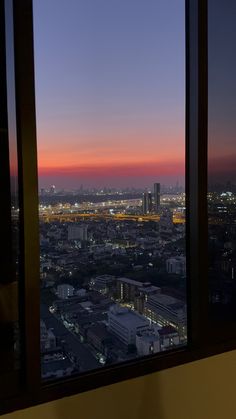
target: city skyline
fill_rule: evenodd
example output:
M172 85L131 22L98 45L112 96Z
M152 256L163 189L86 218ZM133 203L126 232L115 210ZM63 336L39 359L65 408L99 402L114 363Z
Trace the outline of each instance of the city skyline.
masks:
M156 177L155 174L149 175L143 170L140 175L140 166L131 167L129 176L122 174L118 171L123 167L113 167L111 168L113 176L117 172L120 177L112 178L109 173L102 175L103 168L88 168L83 172L87 174L87 177L81 176L81 167L77 170L72 168L64 168L66 169L59 168L56 173L52 168L39 170L39 187L47 188L56 183L57 189L78 189L82 183L87 190L93 188L100 189L105 187L109 188L120 189L131 188L150 189L157 180L167 187L174 187L178 182L179 186L184 186L185 182L185 178L184 173L177 175L169 173L165 175L163 174ZM135 169L137 169L136 173L139 173L139 176L135 175ZM96 169L96 178L93 177Z
M37 129L38 151L39 182L42 187L46 184L57 184L59 188L71 188L82 182L87 187L133 187L146 187L156 181L167 184L184 183L185 137L185 19L184 0L174 4L169 0L162 3L152 0L146 3L142 0L112 1L102 0L98 2L71 1L69 9L65 0L59 4L54 0L50 2L34 0L34 14ZM53 26L50 22L53 15Z
M106 185L106 184L100 187L95 187L93 186L89 187L81 183L82 184L77 183L75 188L62 188L58 185L52 184L48 184L38 185L40 193L41 191L53 194L63 192L69 194L73 192L92 192L90 193L97 192L102 192L106 193L113 192L135 192L141 194L141 193L150 192L154 193L155 197L155 189L156 181L154 183L144 187L136 187L132 186L116 187L110 187ZM178 181L174 184L167 185L158 183L160 186L160 193L164 193L174 191L174 193L179 192L184 192L185 185Z

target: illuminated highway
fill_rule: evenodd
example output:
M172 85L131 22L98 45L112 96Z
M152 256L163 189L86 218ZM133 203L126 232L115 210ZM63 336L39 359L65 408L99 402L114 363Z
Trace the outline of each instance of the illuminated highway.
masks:
M151 221L160 222L160 216L155 214L139 215L122 214L120 213L116 214L102 213L80 213L76 212L70 213L51 213L41 212L39 215L40 220L49 223L54 221L67 222L71 222L88 219L93 220L108 220L106 219L117 221L129 221L146 222ZM179 214L173 214L173 224L181 224L185 223L185 218Z

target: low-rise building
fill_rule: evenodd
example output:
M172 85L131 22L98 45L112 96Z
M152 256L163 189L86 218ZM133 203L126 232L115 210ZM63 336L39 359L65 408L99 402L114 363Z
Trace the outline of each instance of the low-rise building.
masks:
M185 275L186 273L186 257L182 256L178 256L173 258L173 257L166 260L166 269L169 274L176 274Z
M82 224L76 225L78 224L73 224L68 226L68 241L73 240L87 241L88 239L88 227L86 224Z
M90 288L100 293L105 295L109 294L110 290L114 287L115 281L115 276L106 274L102 275L100 275L95 277L90 280Z
M128 278L122 277L117 279L117 293L118 299L122 300L127 302L134 301L135 297L138 293L139 288L143 286L143 283L141 282L130 279Z
M110 309L108 313L108 327L110 332L111 332L126 345L136 344L136 337L137 333L146 330L150 327L150 323L145 317L138 314L126 308L121 307L117 305L113 305Z
M56 348L56 338L54 334L51 329L47 329L45 322L42 320L40 320L40 343L41 351L42 353Z
M111 344L112 341L110 333L107 330L106 326L101 324L96 324L88 329L87 334L87 339L90 344L100 352L106 355L107 355L107 349Z
M168 295L164 294L157 294L149 297L145 303L144 311L144 315L152 321L160 326L171 326L175 328L182 337L186 336L187 317L186 308L186 304L180 300Z
M66 299L73 296L74 294L74 287L68 284L61 284L57 286L57 288L56 292L57 296L61 299Z
M157 328L153 326L146 330L140 331L138 332L136 336L136 340L137 354L140 356L145 356L160 352L160 339L159 335L158 330Z
M179 345L180 343L180 337L176 329L170 326L165 326L158 331L160 338L160 342L161 350L166 350Z

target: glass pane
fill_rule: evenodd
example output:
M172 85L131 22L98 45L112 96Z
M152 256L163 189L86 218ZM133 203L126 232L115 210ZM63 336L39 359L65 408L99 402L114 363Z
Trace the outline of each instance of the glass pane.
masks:
M236 69L235 43L236 35L235 21L236 17L236 3L232 0L224 2L217 0L209 0L208 20L209 30L209 138L209 193L208 197L209 211L209 244L210 264L209 269L210 291L209 295L211 314L214 320L234 320L236 316L236 213L236 152L235 140L236 126L236 83L235 79Z
M186 344L186 311L185 200L185 2L149 0L61 0L34 0L36 91L36 106L37 112L41 250L41 333L42 379L62 377L153 354Z
M19 213L18 190L18 175L17 152L15 109L14 70L12 8L12 2L7 2L5 13L3 1L0 7L1 23L5 14L6 18L6 38L2 30L1 37L1 113L0 119L1 127L1 166L2 192L3 200L1 203L2 233L4 242L4 248L1 252L0 304L0 318L1 338L0 353L1 357L0 366L0 371L1 381L4 385L3 390L1 387L1 394L4 394L10 387L12 392L14 388L14 376L9 381L9 376L14 370L18 370L20 366L19 318L18 295L18 272L19 250ZM5 40L6 42L6 56L5 53ZM1 30L5 27L2 23Z

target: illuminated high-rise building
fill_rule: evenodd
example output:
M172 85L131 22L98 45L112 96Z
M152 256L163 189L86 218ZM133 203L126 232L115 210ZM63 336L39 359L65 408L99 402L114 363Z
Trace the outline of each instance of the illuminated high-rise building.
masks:
M152 196L151 192L144 192L143 194L143 198L142 205L143 213L146 214L150 213L152 210Z
M51 185L50 190L50 194L53 194L51 195L55 194L56 190L55 185Z
M160 183L154 183L154 206L155 212L159 212L160 208Z

